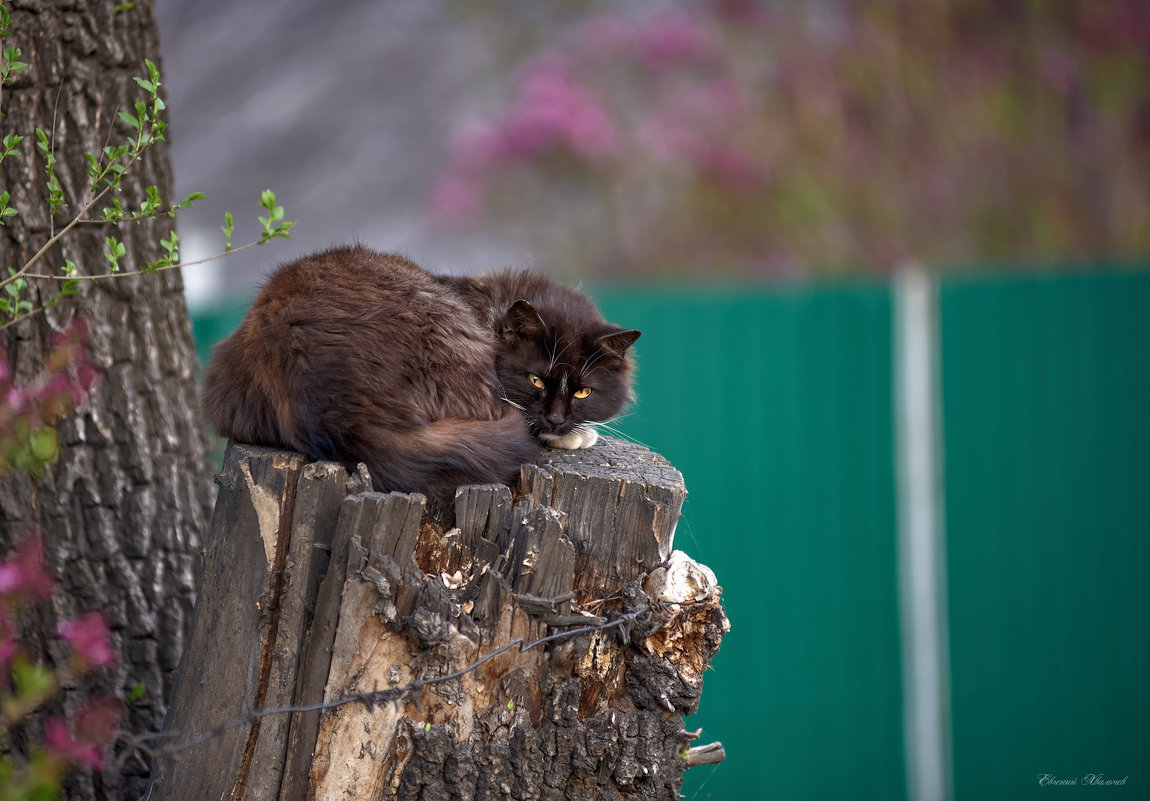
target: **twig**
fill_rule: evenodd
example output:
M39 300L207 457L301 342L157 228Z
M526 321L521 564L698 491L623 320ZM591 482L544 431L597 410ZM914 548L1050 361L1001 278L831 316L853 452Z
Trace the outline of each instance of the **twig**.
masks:
M92 275L63 275L28 273L23 274L23 278L64 281L94 281L111 278L118 278L158 273L163 271L192 266L223 258L242 251L264 244L271 240L253 241L241 246L199 259L142 270ZM48 303L30 310L12 319L0 324L0 332L51 307L54 303ZM18 272L13 278L22 277Z
M25 277L29 278L64 281L71 280L80 280L93 281L112 278L118 278L150 274L183 267L193 266L226 257L233 254L267 243L264 241L253 241L246 244L199 259L151 268L139 270L91 275L61 275L28 273Z

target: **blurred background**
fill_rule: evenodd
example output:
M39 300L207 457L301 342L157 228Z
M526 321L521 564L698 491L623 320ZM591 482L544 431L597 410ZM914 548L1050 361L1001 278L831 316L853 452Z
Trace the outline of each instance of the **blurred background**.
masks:
M589 288L612 321L640 329L638 403L615 427L673 461L691 490L676 544L718 574L732 627L707 679L701 709L686 725L726 745L727 762L688 772L685 798L1021 799L1056 793L1049 780L1122 781L1109 792L1146 798L1150 584L1150 358L1150 6L1140 0L891 2L857 0L543 3L200 0L158 0L178 195L207 193L180 221L185 260L221 251L224 211L236 215L235 245L258 237L259 191L271 187L297 226L291 239L184 270L201 357L235 326L262 279L276 265L332 244L356 241L405 254L438 273L527 265Z

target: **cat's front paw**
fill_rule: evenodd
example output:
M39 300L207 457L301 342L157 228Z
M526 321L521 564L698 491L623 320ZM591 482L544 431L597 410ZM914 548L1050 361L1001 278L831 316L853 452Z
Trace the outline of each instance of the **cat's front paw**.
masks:
M550 448L571 450L588 448L594 445L598 439L598 432L589 426L576 428L564 435L542 434L538 436Z

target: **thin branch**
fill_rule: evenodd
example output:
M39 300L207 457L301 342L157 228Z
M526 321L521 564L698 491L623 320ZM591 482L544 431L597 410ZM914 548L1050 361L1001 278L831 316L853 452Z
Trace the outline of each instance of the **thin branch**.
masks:
M50 238L19 270L8 278L0 279L0 289L28 273L29 269L38 262L49 249L54 245L67 233L80 222L82 215L88 211L109 191L111 187L106 187L87 204L83 207L76 217L57 233Z
M62 229L51 237L16 273L6 278L0 279L0 289L25 275L43 256L54 245L67 233L81 222L86 214L113 188L111 184L108 184L80 209L72 220ZM155 140L153 139L134 154L124 166L124 173L151 147Z
M252 241L242 246L223 251L204 258L151 268L132 271L110 273L104 273L93 275L63 275L27 273L26 278L66 281L71 280L93 281L151 274L173 269L192 266L223 258L242 251L267 243L266 241Z
M59 101L62 94L65 78L62 78L59 85L57 94L54 102L53 109L51 137L49 146L51 154L55 152L55 135L57 124L57 116ZM49 214L50 234L54 229L55 222L54 215Z
M248 242L250 243L203 258L174 264L160 266L152 269L93 275L55 275L31 273L24 273L23 278L64 281L94 281L111 278L118 278L158 273L163 271L193 266L222 258L264 244L271 240ZM0 324L0 332L55 305L54 300L30 310L12 319ZM22 277L18 272L12 279ZM66 228L61 234L66 233Z

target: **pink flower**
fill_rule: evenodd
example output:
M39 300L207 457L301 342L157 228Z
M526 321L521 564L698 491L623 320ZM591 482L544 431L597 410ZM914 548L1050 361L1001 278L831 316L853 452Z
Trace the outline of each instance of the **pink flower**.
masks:
M104 667L112 667L115 663L115 656L110 644L110 634L103 612L94 609L74 621L60 620L57 625L58 634L71 645L74 651L86 665L94 665Z
M716 47L713 34L697 17L681 9L667 9L652 15L643 26L636 44L637 54L640 60L650 68L657 71L680 62L699 62L707 60L715 53Z
M576 79L562 63L556 60L541 59L535 63L524 80L514 107L502 126L501 154L513 160L533 157L559 146L567 146L584 157L594 159L612 155L617 147L615 129L604 106L593 93Z
M92 698L86 707L78 713L75 728L78 737L95 745L104 746L112 742L124 708L123 702L116 698Z
M42 541L38 535L34 534L24 540L8 560L0 562L0 595L14 596L32 600L46 600L51 596L52 586L52 577L44 570Z
M99 370L95 365L87 361L82 361L77 368L77 382L80 390L85 393L90 391L94 385L99 375Z
M71 763L85 765L95 770L103 769L105 763L104 748L112 742L122 713L122 704L116 698L92 699L87 706L77 714L75 735L64 720L57 718L47 720L44 725L45 748L51 753Z
M26 398L26 394L23 388L14 386L8 390L6 397L6 403L13 413L19 413L25 404Z
M56 718L45 721L44 726L44 737L46 749L51 753L62 758L68 762L82 764L97 770L102 769L104 762L102 750L94 745L74 737L64 720Z

